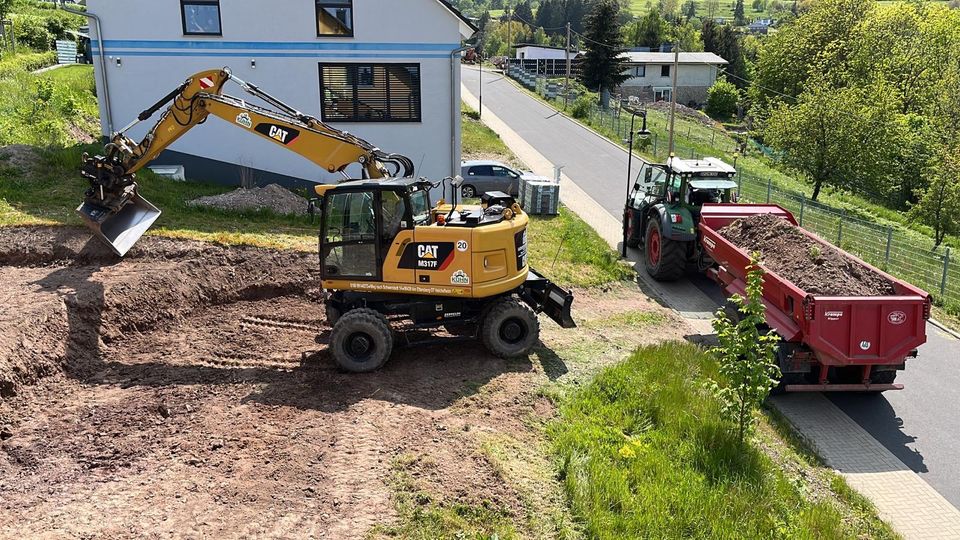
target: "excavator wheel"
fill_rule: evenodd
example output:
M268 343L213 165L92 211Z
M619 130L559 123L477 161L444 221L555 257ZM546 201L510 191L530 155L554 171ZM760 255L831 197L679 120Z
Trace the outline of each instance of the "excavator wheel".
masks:
M383 315L376 311L364 308L352 310L341 316L333 327L329 346L335 360L340 368L346 371L356 373L370 372L382 367L389 358L393 347L393 339L389 323Z
M536 315L530 307L513 297L500 299L494 302L487 311L481 323L480 337L484 345L490 352L499 357L506 358L526 355L536 344L539 339L539 321Z
M325 315L327 324L332 328L338 321L342 315L341 310L333 306L328 303L325 306Z
M647 225L644 246L644 262L647 273L657 281L675 281L684 275L686 268L686 252L684 243L665 238L662 233L661 225L656 216L652 216Z

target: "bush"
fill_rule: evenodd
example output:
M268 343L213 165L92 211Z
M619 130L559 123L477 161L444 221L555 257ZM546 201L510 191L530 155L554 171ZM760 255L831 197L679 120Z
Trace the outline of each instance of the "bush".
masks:
M0 61L0 79L9 78L14 76L19 73L30 72L56 63L57 59L55 50L41 53L30 53L20 54Z
M711 87L708 92L706 111L711 117L718 119L724 119L729 118L735 114L740 97L740 93L736 86L720 77Z
M14 35L18 44L42 51L47 51L52 48L55 37L50 31L47 26L47 21L43 18L37 16L27 15L21 15L14 18Z
M579 119L584 119L588 118L594 106L594 101L589 95L583 95L576 99L571 108L570 112L573 117Z

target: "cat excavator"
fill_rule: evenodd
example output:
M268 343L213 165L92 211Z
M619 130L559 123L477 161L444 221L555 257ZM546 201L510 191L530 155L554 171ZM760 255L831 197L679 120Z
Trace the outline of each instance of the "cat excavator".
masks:
M389 359L394 346L394 327L428 331L443 328L450 333L479 338L488 350L499 357L524 356L538 343L540 329L537 313L543 313L563 328L576 327L571 315L573 295L528 267L528 217L510 195L499 192L484 193L479 206L458 204L460 177L435 182L415 177L413 161L402 155L386 153L359 137L337 129L286 104L224 68L197 73L137 117L135 121L112 136L102 155L82 157L81 175L91 184L78 211L86 224L120 256L125 255L158 218L161 211L139 194L136 173L192 128L205 122L211 114L237 127L306 158L328 172L342 174L343 183L317 185L309 208L320 213L319 256L327 319L332 326L330 350L339 367L349 372L375 371ZM166 106L159 119L139 143L123 134ZM223 93L223 86L230 81L273 108L262 107ZM431 204L431 192L450 185L451 203ZM361 179L349 179L345 169L359 163Z

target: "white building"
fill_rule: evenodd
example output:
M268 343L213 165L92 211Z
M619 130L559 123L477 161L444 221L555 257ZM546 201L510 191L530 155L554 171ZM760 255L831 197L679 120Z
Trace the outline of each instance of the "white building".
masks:
M637 96L642 101L667 101L671 99L672 81L675 55L671 52L627 52L624 60L625 73L631 77L622 83L620 88L622 96ZM721 68L729 62L715 54L701 52L691 53L680 52L679 57L679 64L677 76L677 102L683 104L701 104L706 101L708 88L713 85Z
M566 49L562 47L557 47L542 45L518 44L516 47L516 59L523 60L566 60ZM574 58L578 52L572 51L570 56Z
M100 99L104 135L123 126L195 72L227 66L241 79L246 80L301 111L364 138L385 151L407 155L418 165L417 174L437 179L460 171L460 54L452 52L477 29L445 0L370 1L366 0L123 0L88 0L88 11L100 17L107 67L105 75L95 60L98 95L105 96L104 85L108 85L110 100ZM252 169L258 183L276 181L289 185L332 180L332 176L303 158L211 115L206 124L195 127L153 162L159 165L184 164L188 178L237 184L242 167ZM156 117L133 128L129 134L138 141ZM231 82L224 92L241 98L248 95ZM92 36L96 61L98 41ZM347 172L359 177L359 168Z

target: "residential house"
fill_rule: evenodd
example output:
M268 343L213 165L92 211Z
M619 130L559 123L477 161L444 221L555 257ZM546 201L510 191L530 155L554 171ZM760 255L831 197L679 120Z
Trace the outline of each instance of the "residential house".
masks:
M407 155L418 165L417 174L436 179L459 172L460 120L460 54L453 52L477 29L445 0L368 1L364 0L162 0L125 0L120 10L114 0L88 0L88 10L100 17L107 68L104 74L96 61L98 96L105 96L104 85L109 85L110 100L100 100L104 135L123 126L194 73L228 65L236 76L257 86L306 114L316 116L335 127L356 134L385 151ZM233 184L251 172L259 184L276 181L290 186L338 179L305 159L232 124L212 116L206 124L195 127L153 162L159 165L183 165L189 178ZM129 130L134 139L142 138L156 117ZM223 92L248 99L240 87L228 83ZM97 35L93 36L94 57L99 53ZM347 173L359 178L359 167L351 167Z
M620 85L620 92L623 97L634 96L645 102L660 101L669 101L671 96L675 55L671 52L627 52L624 56L624 73L630 77ZM679 56L677 79L677 103L699 105L705 103L708 89L713 85L722 67L729 62L715 54L700 52L695 53L681 52Z

